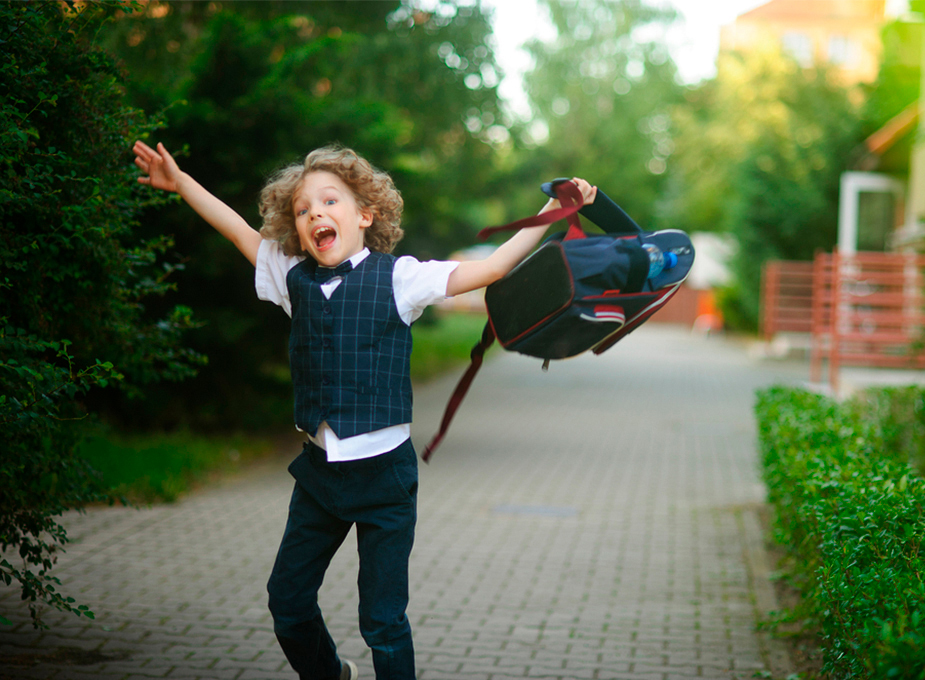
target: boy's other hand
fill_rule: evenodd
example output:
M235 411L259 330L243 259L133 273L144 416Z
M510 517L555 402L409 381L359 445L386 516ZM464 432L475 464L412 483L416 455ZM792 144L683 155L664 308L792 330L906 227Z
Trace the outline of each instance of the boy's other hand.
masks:
M163 145L158 142L156 151L141 141L136 141L132 149L136 155L135 163L147 176L138 177L138 182L155 188L178 193L182 174L176 162Z
M594 202L598 188L589 184L586 180L576 177L569 180L577 186L582 195L583 205L588 205ZM551 198L540 212L544 212L555 209L560 208L561 204L557 198Z
M598 188L589 184L586 180L575 177L571 181L576 184L581 192L584 205L588 205L594 202Z

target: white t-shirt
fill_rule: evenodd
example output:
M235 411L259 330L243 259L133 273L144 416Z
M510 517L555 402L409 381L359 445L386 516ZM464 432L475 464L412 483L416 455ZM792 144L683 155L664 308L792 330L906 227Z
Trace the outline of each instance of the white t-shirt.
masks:
M400 318L409 326L420 317L426 307L445 300L448 279L459 263L451 261L429 261L421 262L410 256L397 258L393 268L393 293ZM321 423L315 437L308 436L316 445L326 450L328 461L343 461L369 458L392 450L410 437L410 423L401 424L339 440L326 421ZM292 312L286 280L288 271L305 257L285 255L277 241L263 240L259 247L256 264L255 285L258 298L278 304L291 317ZM335 277L320 286L327 298L342 283L343 277ZM350 258L354 268L369 255L369 249L364 250Z

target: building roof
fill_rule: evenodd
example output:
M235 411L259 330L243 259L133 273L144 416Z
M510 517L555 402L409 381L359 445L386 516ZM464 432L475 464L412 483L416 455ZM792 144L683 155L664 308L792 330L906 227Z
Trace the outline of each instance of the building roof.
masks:
M851 169L870 172L872 171L905 174L909 171L909 156L915 131L920 117L919 102L916 100L891 119L887 123L864 140L862 144L855 148L850 165Z
M881 128L871 135L865 141L865 145L870 153L881 155L891 148L895 143L913 130L919 121L919 104L917 100L891 119Z
M882 21L885 15L885 0L771 0L764 4L740 15L737 20L783 21L842 18L847 19L868 18Z

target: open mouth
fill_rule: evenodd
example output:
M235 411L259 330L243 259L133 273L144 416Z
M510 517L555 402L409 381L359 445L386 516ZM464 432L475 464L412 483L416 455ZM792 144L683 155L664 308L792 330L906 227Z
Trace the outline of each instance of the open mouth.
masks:
M336 232L332 227L326 226L320 226L312 232L312 238L317 248L322 250L330 246L336 238Z

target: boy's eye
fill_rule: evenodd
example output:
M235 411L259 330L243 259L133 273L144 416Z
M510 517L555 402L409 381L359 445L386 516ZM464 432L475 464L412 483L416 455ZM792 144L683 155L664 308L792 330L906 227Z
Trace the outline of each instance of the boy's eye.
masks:
M331 199L327 199L325 202L326 205L332 205L336 203L336 199L330 198Z
M305 214L309 211L306 209L302 209L298 211L297 212L297 216L300 216Z

